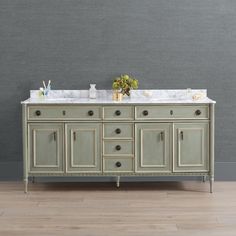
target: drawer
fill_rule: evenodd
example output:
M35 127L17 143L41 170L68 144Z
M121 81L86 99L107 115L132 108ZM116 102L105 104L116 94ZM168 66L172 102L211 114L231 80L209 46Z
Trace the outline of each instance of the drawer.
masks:
M130 106L108 106L103 108L103 116L104 120L133 120L134 118L134 108Z
M132 139L133 137L133 124L129 123L105 123L103 127L103 132L104 138L115 139L115 138L126 139Z
M134 153L133 142L132 140L106 140L102 142L104 142L103 153L104 155L121 156L119 155L133 156Z
M103 161L103 171L106 172L133 172L134 170L134 162L133 158L123 157L125 158L104 158Z
M97 106L53 106L49 105L47 106L29 106L28 111L28 119L31 120L82 120L100 120L101 118L101 108Z
M160 119L208 119L209 115L208 106L187 106L189 105L184 106L180 106L176 105L177 106L136 106L136 115L135 119L138 120Z

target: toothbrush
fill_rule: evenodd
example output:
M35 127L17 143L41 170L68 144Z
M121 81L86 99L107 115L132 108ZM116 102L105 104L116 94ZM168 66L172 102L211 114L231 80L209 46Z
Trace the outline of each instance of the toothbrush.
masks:
M47 89L50 89L51 80L49 80L47 87Z
M43 81L43 85L45 90L46 90L46 85L44 79Z

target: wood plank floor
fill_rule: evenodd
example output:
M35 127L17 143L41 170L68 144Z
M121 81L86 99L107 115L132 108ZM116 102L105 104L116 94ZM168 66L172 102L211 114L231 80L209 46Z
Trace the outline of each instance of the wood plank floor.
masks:
M0 236L42 236L46 235L55 236L76 236L74 235L90 236L94 235L99 236L133 235L138 236L156 235L165 236L177 235L178 236L236 236L236 182L215 182L215 189L213 194L209 194L209 183L186 181L185 182L131 183L121 183L121 188L117 190L114 183L41 183L29 184L29 194L23 194L23 184L20 182L0 182Z

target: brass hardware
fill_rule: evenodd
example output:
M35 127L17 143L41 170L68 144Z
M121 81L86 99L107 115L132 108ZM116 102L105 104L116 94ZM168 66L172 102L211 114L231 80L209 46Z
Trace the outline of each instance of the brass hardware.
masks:
M53 134L54 141L56 141L56 130Z
M118 117L119 116L121 115L121 111L120 110L116 110L115 113Z
M62 113L65 117L66 114L66 111L64 109Z
M74 130L73 134L73 138L75 142L76 140L76 132Z
M88 115L91 116L95 115L94 114L94 113L91 109L89 112L88 110Z
M182 140L184 140L184 134L182 130L180 133L180 135Z
M170 115L173 115L173 110L170 110Z
M201 110L196 110L195 113L197 116L201 115Z
M161 142L162 141L164 140L164 132L161 132L160 135Z
M38 116L42 115L41 114L41 111L39 110L38 110L34 113Z
M122 163L121 165L121 162L116 162L116 165L118 168L121 167Z
M118 128L115 130L116 134L120 134L121 133L121 129Z
M118 145L115 147L117 151L121 150L121 146L119 145Z
M148 115L148 111L146 110L144 110L143 113L144 116L147 116Z

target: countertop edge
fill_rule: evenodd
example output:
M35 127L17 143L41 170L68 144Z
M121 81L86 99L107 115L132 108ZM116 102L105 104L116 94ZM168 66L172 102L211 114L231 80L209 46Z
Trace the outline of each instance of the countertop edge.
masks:
M195 105L212 104L216 104L216 101L212 100L206 101L200 102L202 101L185 102L187 101L175 102L47 102L35 102L24 100L26 101L21 101L21 104L24 105L174 105Z

